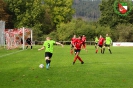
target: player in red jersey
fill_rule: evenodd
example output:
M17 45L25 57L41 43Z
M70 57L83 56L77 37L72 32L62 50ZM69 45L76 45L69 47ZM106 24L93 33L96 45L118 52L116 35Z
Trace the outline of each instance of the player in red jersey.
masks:
M73 54L73 53L74 49L73 51L74 47L73 44L76 39L76 35L75 34L71 40L71 48L70 53Z
M76 39L73 44L75 52L75 55L73 63L74 65L77 59L80 60L81 64L84 64L83 60L80 58L79 54L81 50L81 45L82 47L83 41L81 39L81 37L80 37Z
M86 38L84 34L82 37L83 45L83 49L86 49L86 43L85 45L86 41Z
M102 35L100 35L98 45L96 51L97 54L99 46L101 49L101 53L104 53L102 51L104 50L102 50L104 42L104 37L103 39Z

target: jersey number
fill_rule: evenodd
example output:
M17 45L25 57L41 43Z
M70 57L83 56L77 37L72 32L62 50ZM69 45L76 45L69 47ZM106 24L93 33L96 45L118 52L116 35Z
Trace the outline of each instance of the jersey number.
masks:
M48 48L50 48L50 44L48 42Z

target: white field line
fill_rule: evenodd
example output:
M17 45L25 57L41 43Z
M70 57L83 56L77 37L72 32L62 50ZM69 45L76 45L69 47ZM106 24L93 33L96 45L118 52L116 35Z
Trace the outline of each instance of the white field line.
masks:
M0 56L0 58L8 56L22 51L24 50L21 50L11 53L3 55Z

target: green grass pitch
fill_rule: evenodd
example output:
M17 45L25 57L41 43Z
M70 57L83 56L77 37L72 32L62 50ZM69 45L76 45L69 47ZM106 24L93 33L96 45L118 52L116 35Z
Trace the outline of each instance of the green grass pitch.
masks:
M43 69L39 68L39 64L44 63L44 67L46 65L44 59L44 50L40 51L36 49L43 47L41 46L34 46L32 51L29 49L24 51L16 49L17 50L8 50L1 48L0 49L0 88L133 88L133 57L133 47L113 47L111 46L112 53L111 55L107 49L105 50L105 54L101 54L99 48L99 51L96 55L94 46L88 46L90 45L87 46L88 52L87 52L83 49L80 54L81 57L85 63L83 64L82 65L78 59L74 65L72 64L74 57L75 56L70 54L70 46L64 46L63 48L60 46L55 46L50 69L48 70L47 71L45 67Z

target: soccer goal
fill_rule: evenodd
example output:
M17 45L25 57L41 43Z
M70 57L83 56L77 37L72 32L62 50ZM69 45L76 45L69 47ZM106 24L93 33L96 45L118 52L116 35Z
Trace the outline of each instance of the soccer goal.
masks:
M18 29L5 29L5 42L7 50L12 49L18 48L22 48L24 51L26 43L26 39L30 37L32 42L32 30L28 28L23 28L25 27Z

